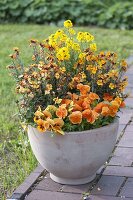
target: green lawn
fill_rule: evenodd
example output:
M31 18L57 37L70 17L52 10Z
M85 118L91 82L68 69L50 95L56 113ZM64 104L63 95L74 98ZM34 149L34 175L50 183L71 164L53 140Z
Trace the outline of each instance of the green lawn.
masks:
M10 194L24 179L35 167L38 164L32 153L30 149L26 134L23 134L19 127L19 120L16 114L17 112L15 101L16 96L14 90L14 83L10 76L9 78L9 73L5 66L11 62L8 56L12 51L12 47L18 47L21 49L22 55L25 61L25 65L27 63L30 57L31 53L29 54L30 49L28 41L32 38L36 38L40 40L45 39L52 31L56 30L56 27L33 25L0 25L0 109L1 113L0 118L0 199L4 200L6 195L10 195ZM131 54L133 54L133 31L112 30L97 28L90 27L83 28L82 26L81 30L88 31L96 36L97 47L101 50L113 50L118 53L119 57L123 57L125 58Z

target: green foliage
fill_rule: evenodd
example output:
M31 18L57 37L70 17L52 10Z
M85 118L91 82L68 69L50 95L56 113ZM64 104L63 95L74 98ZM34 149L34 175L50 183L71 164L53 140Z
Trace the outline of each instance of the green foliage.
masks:
M79 127L79 125L75 125L71 123L69 122L71 121L65 120L65 124L63 128L63 131L66 132L79 131L83 131L93 129L100 128L104 126L108 125L114 121L114 118L110 116L108 117L100 117L92 124L88 123L84 118L82 122L80 125Z
M133 28L133 1L129 0L124 1L122 0L95 0L38 0L0 0L0 22L3 23L9 22L30 23L46 24L48 23L60 25L66 19L70 19L77 25L96 25L110 28L131 29Z

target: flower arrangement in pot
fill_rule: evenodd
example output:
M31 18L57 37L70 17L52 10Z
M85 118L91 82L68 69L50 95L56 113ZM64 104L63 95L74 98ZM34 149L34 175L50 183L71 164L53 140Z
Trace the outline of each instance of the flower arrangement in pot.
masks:
M17 85L16 90L21 96L18 100L18 104L22 120L28 125L28 135L32 149L37 159L50 173L51 178L57 182L65 184L83 184L89 182L94 179L96 172L104 163L112 151L115 143L119 123L117 116L118 111L125 106L124 100L127 96L123 92L127 84L127 77L123 76L127 68L127 64L124 60L118 61L117 54L113 52L97 52L97 47L94 41L94 36L88 32L76 32L73 28L72 21L68 20L64 22L64 28L60 29L41 42L31 38L30 45L33 49L32 61L27 67L23 66L20 57L20 53L18 48L14 48L14 53L10 56L13 62L9 67L16 80Z

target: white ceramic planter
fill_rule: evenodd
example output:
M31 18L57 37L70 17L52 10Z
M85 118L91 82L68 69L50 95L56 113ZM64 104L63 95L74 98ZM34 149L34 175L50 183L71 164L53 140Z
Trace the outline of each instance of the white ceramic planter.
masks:
M34 153L37 159L44 168L50 172L50 176L54 181L59 183L66 184L74 185L83 184L87 183L91 181L95 178L97 170L103 165L108 158L112 151L115 145L118 128L119 122L117 118L112 124L96 129L86 131L78 132L70 132L65 134L65 136L60 135L56 135L53 137L51 137L51 132L41 133L36 129L30 126L28 128L28 134L31 146Z

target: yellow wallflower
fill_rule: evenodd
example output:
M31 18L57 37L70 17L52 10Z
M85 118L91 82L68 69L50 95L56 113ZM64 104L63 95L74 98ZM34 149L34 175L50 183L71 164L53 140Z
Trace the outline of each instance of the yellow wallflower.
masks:
M47 84L46 87L45 94L50 94L50 92L52 89L52 85L51 84Z
M67 48L71 48L71 47L73 44L73 40L69 38L67 38L66 43Z
M91 68L91 72L92 74L96 74L98 68L95 66Z
M110 89L112 89L116 88L116 85L114 83L110 83L109 86Z
M89 33L90 32L85 32L84 35L84 40L89 41L87 42L92 41L94 40L94 36Z
M97 47L96 43L92 43L91 45L90 43L90 47L91 51L97 51Z
M49 37L49 39L48 44L54 48L58 47L57 46L57 38L55 34L51 34Z
M124 60L121 61L121 66L127 67L127 62Z
M69 51L67 47L63 47L59 49L56 55L56 57L59 58L57 59L62 61L65 60L69 60L70 59L70 55Z
M90 71L92 67L92 65L87 65L86 70Z
M52 90L52 85L51 84L47 84L46 87L47 90Z
M86 74L83 72L81 75L82 79L86 79Z
M98 80L97 83L97 85L102 86L103 86L103 81L102 80Z
M109 77L115 77L113 76L118 77L118 71L116 70L112 70L108 73Z
M74 29L72 27L71 29L70 27L69 32L71 35L75 35L76 33Z
M72 47L73 50L78 51L82 51L80 49L80 45L77 43L73 43L71 47Z
M80 53L79 56L79 61L77 61L81 64L85 63L84 62L84 58L85 60L86 53Z
M106 62L105 60L99 60L98 63L99 64L98 69L102 69L103 67L104 64L105 66Z
M60 37L60 41L65 42L67 39L68 38L66 34L62 34Z
M80 53L79 55L79 59L84 59L86 55L86 53Z
M102 60L100 61L102 65L106 64L106 61L104 60Z
M49 45L53 47L54 48L58 47L57 46L57 44L55 40L49 40Z
M66 20L64 23L64 27L69 28L71 28L73 25L71 21L72 20Z
M61 78L60 77L59 73L55 73L55 78L57 79Z
M62 73L66 72L66 68L65 67L61 67L60 70Z
M80 41L82 41L87 42L85 41L89 42L94 40L94 36L92 35L88 32L78 32L77 36L77 40Z
M123 70L126 71L128 66L126 61L124 60L122 60L120 64Z
M63 35L64 33L65 32L61 29L58 29L54 35L54 38L57 38Z
M84 39L84 32L78 32L77 37L78 42L79 41L83 41Z

